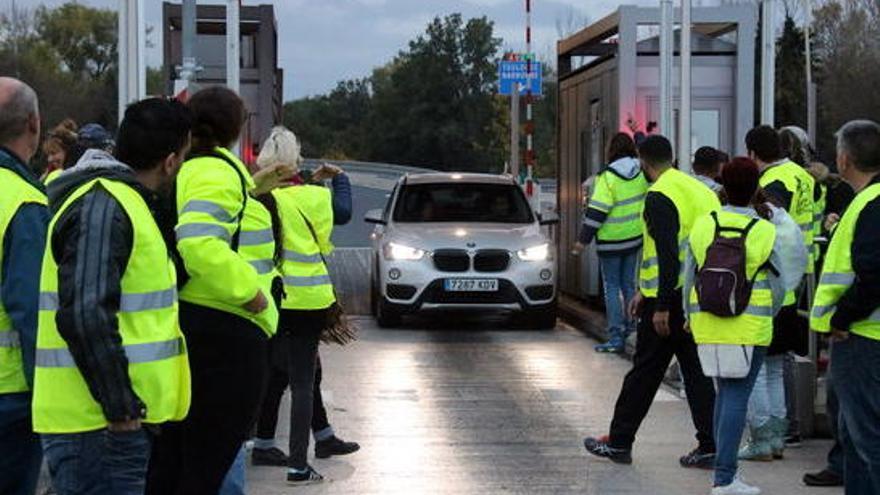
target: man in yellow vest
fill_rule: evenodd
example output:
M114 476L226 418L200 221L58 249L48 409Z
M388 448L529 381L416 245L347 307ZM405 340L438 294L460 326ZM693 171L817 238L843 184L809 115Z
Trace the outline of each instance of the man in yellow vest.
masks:
M715 193L696 179L672 167L673 153L671 143L663 136L650 136L639 146L639 157L646 176L652 183L646 196L643 217L645 223L644 246L639 278L639 292L632 304L632 314L638 314L637 343L633 369L626 376L616 405L609 437L586 437L584 444L587 451L594 455L607 458L616 463L628 464L632 462L631 451L637 430L648 412L673 356L677 357L682 371L693 421L697 430L698 447L678 460L683 467L711 468L714 462L715 448L713 436L714 389L711 381L703 375L693 337L684 331L684 314L682 301L683 269L688 237L696 219L712 211L720 209L720 203Z
M18 80L2 77L0 81L0 180L3 185L0 195L0 233L2 237L0 279L0 493L14 495L32 495L35 491L41 460L41 450L38 436L32 431L30 410L34 355L37 329L37 310L39 295L39 276L49 216L43 186L26 165L39 147L40 129L37 96L30 87Z
M838 149L837 166L842 177L853 187L857 195L844 214L834 232L825 260L811 313L810 325L815 331L832 334L831 379L839 401L839 436L844 452L844 478L847 495L880 494L880 259L877 255L877 247L880 243L880 125L870 121L853 121L844 125L838 133Z
M159 195L168 193L189 146L192 118L180 102L150 99L129 106L119 128L117 158L101 150L88 150L75 167L61 174L50 186L49 201L53 216L42 267L33 408L34 429L41 435L54 487L59 495L91 493L143 494L152 438L145 427L185 418L190 404L190 375L185 343L179 326L175 271L165 240L152 213Z

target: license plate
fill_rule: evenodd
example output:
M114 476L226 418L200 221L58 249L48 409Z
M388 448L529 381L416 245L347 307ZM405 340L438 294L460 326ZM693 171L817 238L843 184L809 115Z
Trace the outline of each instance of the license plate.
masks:
M446 279L444 283L444 287L447 292L498 292L498 279Z

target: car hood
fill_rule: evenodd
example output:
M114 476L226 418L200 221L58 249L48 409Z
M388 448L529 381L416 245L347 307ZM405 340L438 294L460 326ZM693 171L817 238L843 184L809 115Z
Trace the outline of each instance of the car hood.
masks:
M548 242L547 238L541 231L537 224L505 224L483 223L462 224L440 223L407 223L395 225L385 240L429 251L440 249L501 249L513 251L531 247Z

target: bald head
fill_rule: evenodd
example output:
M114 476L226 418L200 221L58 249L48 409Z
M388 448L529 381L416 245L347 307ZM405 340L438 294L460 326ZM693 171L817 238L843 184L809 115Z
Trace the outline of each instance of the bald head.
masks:
M19 80L7 77L0 77L0 144L9 148L17 153L23 160L29 160L36 150L39 139L39 115L37 95L31 87Z

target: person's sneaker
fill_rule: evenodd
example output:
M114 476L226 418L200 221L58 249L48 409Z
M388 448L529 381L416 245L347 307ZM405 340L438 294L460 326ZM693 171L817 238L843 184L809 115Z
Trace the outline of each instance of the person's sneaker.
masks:
M288 466L288 456L282 451L275 447L273 447L268 449L254 448L251 453L251 461L254 466Z
M785 448L798 448L802 447L802 439L800 435L794 434L789 434L791 435L786 435L784 443L785 443Z
M825 469L821 471L813 473L808 473L803 476L804 485L816 487L831 487L844 486L844 481L842 476L828 469Z
M315 442L315 456L320 459L324 459L335 456L347 455L358 451L360 448L359 444L352 442L346 442L335 436L328 439Z
M681 466L686 468L709 469L709 470L714 469L715 456L717 455L713 452L707 452L698 447L680 458L679 461Z
M314 484L319 483L324 481L324 477L312 468L311 466L307 465L303 471L293 469L289 469L287 475L287 483L291 485L298 486Z
M760 495L761 491L759 488L749 485L738 478L735 478L731 484L723 486L717 486L712 489L711 495Z
M597 438L587 437L584 441L584 446L589 453L595 456L607 458L615 463L622 464L632 464L631 449L626 449L614 448L609 445L607 436Z
M612 339L607 342L602 344L595 345L594 348L595 352L602 353L611 353L618 354L623 353L625 349L625 344L623 340L617 339Z

